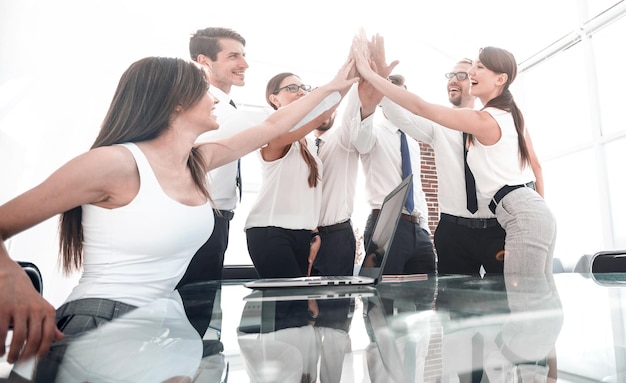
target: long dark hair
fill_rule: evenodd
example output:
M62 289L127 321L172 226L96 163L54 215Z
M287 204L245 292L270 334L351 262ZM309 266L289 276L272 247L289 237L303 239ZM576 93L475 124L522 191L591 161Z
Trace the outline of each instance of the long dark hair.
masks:
M320 178L318 166L315 159L308 149L307 145L301 143L301 154L306 164L308 165L309 169L308 183L309 187L316 187ZM273 109L277 110L279 108L270 100L270 96L276 92L280 87L281 82L286 78L291 76L300 77L290 72L284 72L276 75L269 80L266 86L266 101ZM284 150L287 151L289 146Z
M490 107L497 108L511 113L512 115L518 136L518 144L520 155L520 161L522 166L530 164L529 154L524 135L524 118L521 111L515 102L512 94L509 89L509 87L515 79L517 74L517 64L513 55L505 49L493 47L485 47L480 50L479 55L479 59L484 66L490 70L498 74L503 73L507 74L507 81L501 94L490 100L484 105L483 109Z
M171 121L175 107L180 104L184 109L194 106L208 90L208 82L201 69L194 64L178 58L148 57L133 63L122 75L108 111L101 126L100 132L90 149L128 142L138 142L154 139L167 129ZM59 230L60 244L60 255L64 272L69 273L75 270L79 270L82 265L83 239L82 220L82 208L79 206L63 213L60 218ZM206 164L197 149L192 148L187 162L194 182L202 194L210 198L206 182Z

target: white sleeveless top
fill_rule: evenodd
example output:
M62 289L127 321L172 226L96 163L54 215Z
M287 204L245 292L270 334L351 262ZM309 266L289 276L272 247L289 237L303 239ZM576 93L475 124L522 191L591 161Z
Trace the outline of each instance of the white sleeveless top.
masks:
M128 205L113 209L108 209L89 204L82 206L83 248L83 274L66 301L70 301L82 298L109 298L139 307L157 298L169 296L183 275L193 255L210 236L214 226L212 208L210 202L197 206L184 205L170 198L162 189L147 159L141 150L133 143L121 144L129 149L135 158L140 178L139 192Z
M264 161L259 151L257 151L262 164L262 184L254 204L251 209L245 225L245 230L252 227L265 227L272 226L295 230L307 229L312 230L317 227L319 221L322 195L322 185L319 179L316 187L309 187L308 181L309 169L301 154L301 149L299 141L295 141L291 146L287 154L283 157L274 161ZM314 154L315 150L309 147L310 151L318 166L320 179L322 175L322 164L318 157Z
M501 137L498 142L490 146L486 146L475 140L468 150L467 162L475 178L477 191L487 198L492 198L499 189L506 185L518 185L527 183L535 180L534 174L530 166L521 166L519 153L518 136L511 113L495 108L486 108L485 111L492 115L500 127Z

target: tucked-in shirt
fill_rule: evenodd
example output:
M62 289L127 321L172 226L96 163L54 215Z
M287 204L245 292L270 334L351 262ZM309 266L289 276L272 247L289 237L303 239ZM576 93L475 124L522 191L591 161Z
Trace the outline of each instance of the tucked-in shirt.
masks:
M308 183L309 167L302 157L300 141L292 143L289 150L285 156L273 161L267 161L263 159L259 150L257 151L262 167L262 183L255 202L251 209L244 228L273 226L288 229L298 230L305 229L312 230L318 225L322 194L322 184L319 180L317 187L310 187ZM318 165L319 173L323 177L322 163L314 153L313 155ZM315 153L315 145L307 146L311 152Z
M464 167L463 133L442 126L432 121L413 114L385 97L381 102L383 110L393 124L410 136L431 146L434 150L438 184L438 206L441 213L470 218L492 218L496 216L489 210L488 206L492 196L485 197L477 192L478 210L474 215L467 209Z
M365 194L371 209L379 209L386 196L390 192L402 182L402 165L400 145L400 130L386 119L372 129L368 129L368 124L363 124L352 142L359 152L365 176ZM422 189L421 178L421 163L419 143L415 140L407 139L411 160L411 164L413 175L413 188L414 210L410 213L403 208L404 213L418 217L420 226L430 233L428 225L428 209L425 194Z
M78 284L68 297L67 301L83 298L106 298L137 306L141 306L158 298L170 295L183 275L193 255L211 235L214 223L210 202L197 206L188 206L172 199L163 191L146 157L134 143L124 144L135 157L140 179L140 185L137 195L128 205L112 209L103 208L90 204L82 205L83 249L83 272Z
M477 140L469 147L467 160L476 180L477 191L486 197L492 198L498 190L506 185L518 185L527 183L536 179L530 165L521 165L518 142L518 136L511 113L495 108L486 108L485 111L491 114L498 124L501 131L501 137L497 143L487 146L482 144Z
M351 218L353 212L358 169L359 153L352 144L352 135L356 134L355 130L360 128L358 94L357 96L355 85L348 95L347 102L342 114L341 123L334 126L320 136L319 149L318 155L323 164L322 205L319 226L326 226L344 222ZM371 124L373 120L369 119L367 123Z

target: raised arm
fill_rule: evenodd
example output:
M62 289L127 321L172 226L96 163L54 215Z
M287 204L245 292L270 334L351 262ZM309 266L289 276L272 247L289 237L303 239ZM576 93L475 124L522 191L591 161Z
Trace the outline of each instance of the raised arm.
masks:
M482 144L491 145L498 141L501 133L498 125L494 119L486 112L467 109L456 109L427 102L415 94L403 88L394 85L376 72L376 64L371 60L369 43L360 36L360 44L355 44L354 55L357 69L362 77L369 82L385 96L412 113L433 121L448 128L473 134Z
M327 84L319 87L308 95L281 108L272 114L264 121L258 125L230 137L210 143L203 143L198 145L206 160L209 170L233 161L254 150L285 134L304 119L306 128L312 130L330 116L352 84L357 82L358 78L352 76L354 60L350 59L343 65L334 79ZM315 111L315 115L308 116L311 111Z

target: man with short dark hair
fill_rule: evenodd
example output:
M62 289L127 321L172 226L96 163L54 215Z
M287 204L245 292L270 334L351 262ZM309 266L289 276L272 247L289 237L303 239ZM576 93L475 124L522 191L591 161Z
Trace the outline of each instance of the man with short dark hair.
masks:
M249 66L245 58L245 39L238 33L228 28L211 27L197 31L189 40L190 58L203 66L209 74L211 86L210 93L219 100L214 112L221 128L201 135L198 140L204 141L233 135L251 126L245 122L229 95L232 87L245 85L245 73ZM215 226L212 234L208 241L197 251L189 265L186 273L179 283L179 287L190 283L221 279L225 253L228 245L230 222L234 215L234 211L241 195L240 174L240 161L235 161L211 171L208 175L208 181L214 206Z

